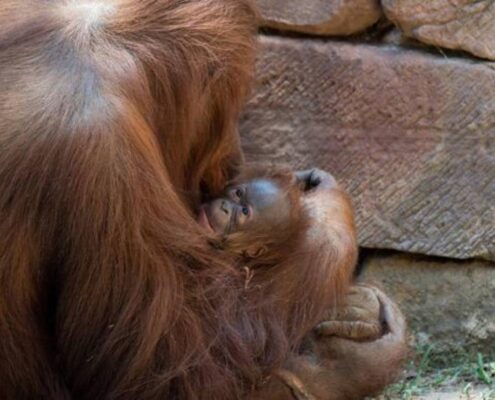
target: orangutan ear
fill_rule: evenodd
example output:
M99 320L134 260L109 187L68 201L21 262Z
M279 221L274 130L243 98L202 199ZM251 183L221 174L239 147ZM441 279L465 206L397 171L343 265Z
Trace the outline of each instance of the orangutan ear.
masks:
M258 246L254 247L255 246L252 247L247 249L243 251L243 257L251 259L255 259L263 255L267 252L267 250L266 246Z

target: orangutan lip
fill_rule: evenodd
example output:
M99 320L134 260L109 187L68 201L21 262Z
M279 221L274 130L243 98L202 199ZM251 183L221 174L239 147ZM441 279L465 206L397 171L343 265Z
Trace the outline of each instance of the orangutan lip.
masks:
M206 207L204 206L202 206L199 211L198 218L198 223L203 227L212 232L214 232L214 230L210 222L206 211Z

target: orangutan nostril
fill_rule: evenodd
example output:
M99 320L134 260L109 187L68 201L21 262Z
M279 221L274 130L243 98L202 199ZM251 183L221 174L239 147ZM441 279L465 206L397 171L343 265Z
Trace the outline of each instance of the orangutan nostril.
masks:
M224 213L228 215L229 213L229 208L226 200L223 200L221 204L220 208Z

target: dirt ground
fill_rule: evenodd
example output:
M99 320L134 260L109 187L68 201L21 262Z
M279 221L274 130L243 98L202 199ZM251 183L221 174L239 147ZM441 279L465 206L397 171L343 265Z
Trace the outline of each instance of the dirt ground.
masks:
M426 392L422 394L408 395L401 394L381 396L375 400L451 400L495 400L495 393L488 389L473 389L467 390L463 387L454 387L450 388L446 388L429 392L431 393Z
M373 400L495 400L495 354L484 355L479 353L466 356L456 360L446 361L445 355L432 353L433 345L426 348L416 348L416 354L410 361L397 382L386 389L385 393Z

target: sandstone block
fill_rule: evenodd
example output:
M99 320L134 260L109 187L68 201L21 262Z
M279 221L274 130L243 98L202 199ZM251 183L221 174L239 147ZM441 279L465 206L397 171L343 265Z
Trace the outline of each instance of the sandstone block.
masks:
M327 35L348 35L362 31L376 23L382 14L381 8L378 0L310 0L306 1L294 0L256 0L262 16L262 25L278 29L312 34Z
M464 262L433 259L426 257L415 257L397 254L375 254L366 260L362 280L381 284L387 293L397 302L407 318L411 330L420 344L434 344L434 352L450 352L454 353L479 351L488 355L495 346L495 265L487 262Z
M482 257L495 260L495 67L489 63L475 63L460 59L448 59L392 46L380 47L332 42L324 43L311 40L263 37L258 64L256 91L246 110L241 126L244 146L248 159L291 163L296 169L316 166L327 169L336 175L352 193L356 207L360 242L364 247L392 249L457 258Z
M382 4L387 17L403 30L406 35L428 44L452 49L463 50L480 57L495 60L495 2L489 0L383 0Z

